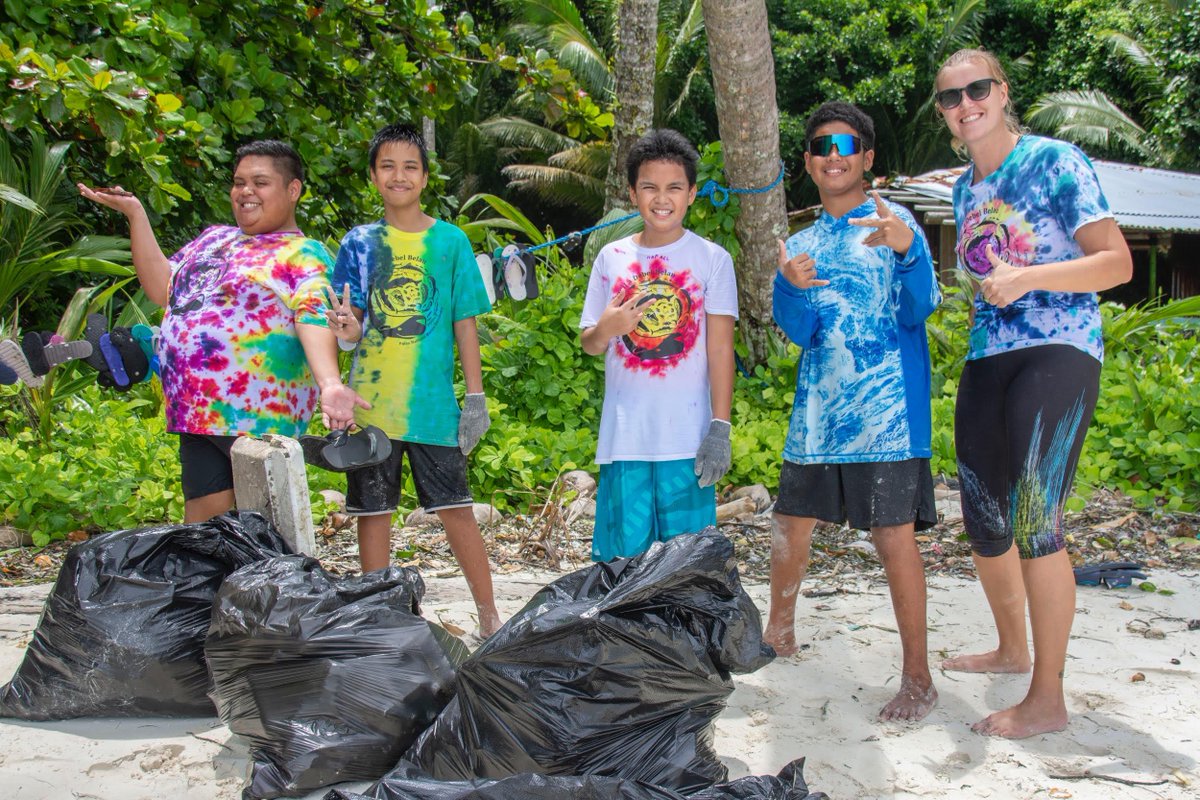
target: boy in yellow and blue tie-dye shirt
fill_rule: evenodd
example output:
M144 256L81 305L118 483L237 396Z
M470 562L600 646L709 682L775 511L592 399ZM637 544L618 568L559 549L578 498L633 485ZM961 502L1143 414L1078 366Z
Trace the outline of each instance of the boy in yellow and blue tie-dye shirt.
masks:
M467 237L459 228L426 215L421 209L420 196L428 181L428 159L422 136L411 126L395 123L378 131L369 148L370 178L384 201L384 220L353 228L342 241L334 271L333 286L343 292L343 301L334 300L329 316L335 334L342 342L357 343L350 383L372 407L355 415L359 425L376 425L392 440L392 454L384 463L348 472L347 513L357 517L360 560L364 572L386 567L389 561L391 518L399 502L402 460L407 456L421 506L439 516L477 604L481 634L488 636L499 627L486 551L472 508L473 500L467 481L466 457L490 424L483 389L475 316L490 310L490 302ZM461 412L454 393L454 354L456 344L463 369L466 394Z

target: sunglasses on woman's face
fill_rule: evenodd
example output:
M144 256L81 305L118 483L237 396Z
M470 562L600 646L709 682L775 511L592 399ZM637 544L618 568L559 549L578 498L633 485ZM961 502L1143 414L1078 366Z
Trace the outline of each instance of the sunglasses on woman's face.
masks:
M847 157L862 151L862 143L860 137L849 134L840 133L817 136L810 140L808 144L808 152L813 156L828 157L835 146L842 157Z
M947 110L960 106L964 92L973 101L981 101L990 95L992 84L1000 84L998 80L989 77L973 81L963 87L946 89L940 91L935 94L935 100L940 107Z

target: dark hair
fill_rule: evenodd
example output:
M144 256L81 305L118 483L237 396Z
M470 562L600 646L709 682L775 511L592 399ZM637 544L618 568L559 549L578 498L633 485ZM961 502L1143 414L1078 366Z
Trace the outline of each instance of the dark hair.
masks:
M875 141L874 125L870 116L853 104L840 101L831 101L823 104L810 115L806 123L805 136L806 149L818 128L832 122L842 122L855 130L862 141L864 150L873 150Z
M269 139L253 141L243 145L236 150L234 168L234 173L243 159L253 156L261 156L271 158L277 171L285 178L285 184L289 184L292 180L299 180L303 186L304 178L304 168L303 163L299 155L293 147L286 143L278 140Z
M654 161L664 161L678 164L683 167L690 187L695 185L699 155L695 147L681 134L675 130L663 128L651 130L634 143L626 159L626 166L628 185L635 188L642 163Z
M371 140L369 146L369 165L371 170L375 169L378 154L383 145L390 142L402 142L411 144L418 149L421 162L424 172L429 173L429 161L423 134L410 124L397 122L389 124L378 130Z

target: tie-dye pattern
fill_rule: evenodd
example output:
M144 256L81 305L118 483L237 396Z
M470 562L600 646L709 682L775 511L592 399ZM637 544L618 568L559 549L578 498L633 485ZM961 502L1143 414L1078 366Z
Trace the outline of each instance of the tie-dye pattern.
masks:
M819 278L830 281L829 285L798 290L777 272L774 293L774 318L787 335L803 348L798 367L796 391L783 457L796 464L878 462L930 457L930 370L925 320L941 301L927 242L908 210L889 202L889 206L915 233L912 245L903 260L887 247L872 248L862 243L871 231L848 224L850 219L874 215L874 202L870 200L837 219L824 212L812 226L792 236L786 245L789 258L807 252L814 260Z
M693 458L712 418L707 353L707 314L737 316L737 290L732 261L727 251L686 230L682 238L662 248L640 248L630 236L603 247L593 266L579 327L591 328L615 296L625 299L640 291L650 298L643 307L646 313L633 332L610 340L605 356L605 391L596 458L598 465L619 461L663 461Z
M455 353L454 323L490 311L490 303L467 236L455 226L440 220L424 232L404 232L382 221L353 228L342 241L332 279L339 292L344 284L350 284L352 305L365 311L365 332L356 352L349 383L373 408L356 412L356 422L375 425L387 432L390 438L422 444L457 446L459 408L454 389Z
M973 165L956 182L953 194L958 234L957 253L959 267L978 281L992 272L986 251L990 245L1000 258L1017 267L1054 263L1079 258L1084 254L1073 236L1081 226L1112 216L1091 163L1076 146L1048 138L1023 135L999 169L975 184ZM1028 293L1005 308L996 308L976 293L974 326L971 331L968 358L973 359L1021 348L1051 343L1071 345L1099 359L1104 357L1097 294L1038 291Z
M317 390L294 326L298 322L326 326L322 311L332 257L321 243L294 232L248 235L231 226L212 226L170 258L172 270L168 305L164 314L159 355L169 432L213 435L264 434L302 435L316 404Z

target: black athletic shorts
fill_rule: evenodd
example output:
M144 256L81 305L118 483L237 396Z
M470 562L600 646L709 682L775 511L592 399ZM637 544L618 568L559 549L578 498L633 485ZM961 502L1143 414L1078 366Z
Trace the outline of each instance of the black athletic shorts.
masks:
M347 514L354 516L376 515L395 512L401 495L403 457L407 453L419 503L426 512L473 505L473 499L467 482L467 458L458 447L430 445L407 442L392 439L392 453L387 460L377 465L351 471L347 475Z
M191 500L234 488L231 449L238 437L233 436L180 433L179 453L181 468L181 482L185 500Z
M1033 558L1061 551L1066 545L1062 522L1065 501L1071 493L1075 471L1098 397L1101 363L1094 357L1070 345L1056 344L1028 347L965 362L956 399L955 436L964 523L974 553L989 558L1005 554L1015 542L1020 558Z
M847 523L854 528L864 530L914 523L917 532L931 527L938 522L929 460L923 458L904 461L801 465L785 461L781 470L778 499L774 511L783 515L812 518L835 524Z

